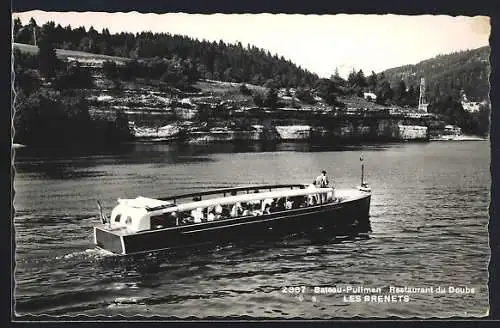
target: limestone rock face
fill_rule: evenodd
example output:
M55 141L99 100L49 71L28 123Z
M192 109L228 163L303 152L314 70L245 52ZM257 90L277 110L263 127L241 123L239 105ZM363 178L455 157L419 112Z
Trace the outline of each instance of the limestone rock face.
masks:
M311 135L311 126L307 125L291 125L287 126L275 126L276 131L279 136L280 140L306 140L310 139Z
M409 125L398 125L399 133L399 138L402 140L423 140L427 138L427 127L423 126Z
M169 124L158 128L150 127L139 127L133 126L133 131L134 135L138 138L160 138L171 139L179 137L186 133L186 128L178 124Z
M208 131L195 131L190 133L188 142L194 144L212 143L217 142L240 141L261 141L265 140L264 131L260 132L256 130L248 130L238 131L229 129L221 128L213 128Z

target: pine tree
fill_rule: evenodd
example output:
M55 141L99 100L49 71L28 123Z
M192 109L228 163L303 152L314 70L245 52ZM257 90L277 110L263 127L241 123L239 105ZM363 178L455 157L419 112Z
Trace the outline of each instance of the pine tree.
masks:
M339 78L340 77L338 67L335 67L334 76L335 78Z
M35 22L34 18L31 18L29 24L29 29L32 35L32 44L36 46L38 39L37 41L38 35L37 37L38 27L36 21Z
M56 56L56 52L52 44L48 38L41 38L39 42L39 49L38 58L39 70L42 76L47 78L51 78L55 76L56 70L58 66L59 61Z
M406 104L407 94L405 82L402 80L401 80L396 87L394 91L394 98L395 102L399 105L403 105Z
M265 99L265 104L267 107L275 109L277 107L278 103L278 93L276 88L272 87L267 91Z
M355 69L351 69L353 70L349 73L347 81L349 86L352 87L354 87L356 85L357 81L357 71L356 73Z
M17 35L18 35L22 27L23 27L20 18L16 18L13 23L13 36L12 34L13 39L15 39Z
M356 84L358 87L362 88L366 87L366 80L364 74L362 70L359 70L356 74L355 80Z
M370 91L374 92L377 86L377 76L375 72L373 71L372 70L371 74L368 79L368 87L370 90Z

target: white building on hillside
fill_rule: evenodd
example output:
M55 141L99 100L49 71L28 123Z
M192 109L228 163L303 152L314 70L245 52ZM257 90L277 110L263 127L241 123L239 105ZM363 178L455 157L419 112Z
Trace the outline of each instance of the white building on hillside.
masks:
M462 106L464 109L465 110L472 113L475 112L479 112L480 108L480 103L478 102L463 102L462 100Z
M462 132L460 127L452 125L447 125L444 127L443 134L448 135L461 135Z
M461 102L462 106L464 109L465 110L472 113L475 112L479 112L480 108L481 102L478 102L468 101L468 99L464 91L462 89L461 94Z
M363 96L366 100L372 101L376 101L377 97L373 92L365 92L364 91Z

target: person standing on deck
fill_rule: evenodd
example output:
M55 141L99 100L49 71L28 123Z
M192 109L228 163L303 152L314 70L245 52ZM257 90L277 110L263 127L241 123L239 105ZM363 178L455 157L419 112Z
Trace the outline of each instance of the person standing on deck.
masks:
M329 183L328 176L327 178L327 173L324 169L321 173L321 175L317 176L315 180L317 189L318 188L324 188L328 187ZM319 198L320 198L320 202L322 203L326 202L326 194L322 193Z

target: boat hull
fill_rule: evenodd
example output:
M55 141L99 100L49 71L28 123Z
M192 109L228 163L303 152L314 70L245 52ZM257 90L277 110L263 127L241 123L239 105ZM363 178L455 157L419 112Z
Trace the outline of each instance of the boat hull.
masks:
M103 226L94 228L95 243L99 247L115 253L124 254L131 254L161 250L195 246L211 243L219 243L246 240L260 240L295 234L319 233L327 236L350 235L370 231L369 212L371 195L367 192L366 195L354 200L337 203L332 203L278 212L265 215L221 220L171 228L145 231L132 234L121 234L109 231Z

